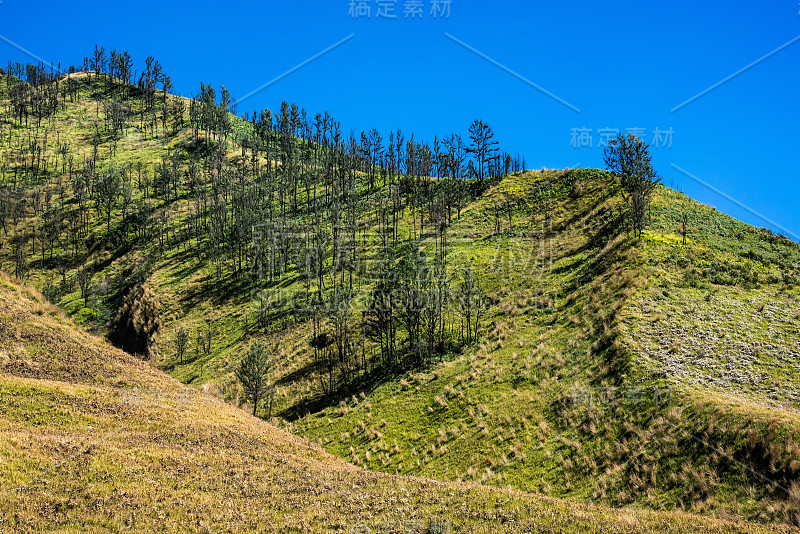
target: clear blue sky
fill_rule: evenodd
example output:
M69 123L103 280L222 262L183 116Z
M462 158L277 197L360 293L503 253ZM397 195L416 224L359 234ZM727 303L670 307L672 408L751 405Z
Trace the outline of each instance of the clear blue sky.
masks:
M524 153L529 167L602 166L603 130L638 128L650 144L656 131L671 132L671 146L652 147L653 161L664 182L747 222L781 230L680 172L677 166L788 230L796 240L800 234L800 212L797 208L800 177L800 39L676 111L677 106L800 36L799 0L674 2L590 1L531 2L452 0L446 17L447 2L439 0L439 17L431 16L433 0L356 0L355 9L368 4L371 16L352 17L350 0L317 0L185 3L144 0L134 2L3 0L0 4L0 35L48 61L78 64L97 44L131 52L138 69L149 54L159 59L181 95L196 93L201 82L227 86L234 96L243 96L349 36L349 40L246 100L240 111L279 107L281 100L296 102L313 114L327 110L348 130L400 128L427 140L452 131L464 133L472 119L482 118L493 127L504 149ZM30 59L5 42L0 42L0 63ZM395 19L377 18L382 3L394 7ZM405 18L406 10L413 11L420 3L423 17ZM519 78L523 78L554 95L549 96ZM669 144L669 132L657 144ZM580 114L556 99L580 109Z

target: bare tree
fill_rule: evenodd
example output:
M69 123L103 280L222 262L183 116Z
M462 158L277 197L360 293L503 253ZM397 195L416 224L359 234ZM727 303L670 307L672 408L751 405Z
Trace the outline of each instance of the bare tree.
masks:
M87 266L83 266L78 269L76 276L76 280L81 292L81 297L84 301L84 307L86 307L89 290L91 284L92 272L91 268Z
M476 174L479 181L483 181L486 175L489 164L494 158L497 148L498 142L494 140L494 134L491 128L481 120L476 119L469 128L469 132L471 143L466 151L474 156L476 167Z
M686 238L689 231L689 216L688 207L685 201L681 206L680 217L680 221L679 225L678 230L682 237L682 244L685 245L686 243Z
M466 328L465 342L468 344L477 341L481 318L485 312L485 300L478 281L474 275L469 265L464 271L462 284L458 298L458 303Z
M177 355L181 364L183 363L183 357L185 353L186 349L188 345L189 337L188 332L182 327L180 327L175 336L174 341Z

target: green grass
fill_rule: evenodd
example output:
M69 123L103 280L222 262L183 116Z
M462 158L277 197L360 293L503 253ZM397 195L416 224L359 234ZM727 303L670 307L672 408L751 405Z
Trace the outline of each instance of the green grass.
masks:
M39 296L3 280L0 290L0 395L3 407L0 419L0 532L205 532L349 532L355 528L405 531L410 528L431 532L442 526L453 532L530 532L534 530L583 533L618 532L792 532L789 527L773 527L694 516L676 512L645 512L575 504L512 490L387 475L355 468L303 440L252 417L210 395L182 385L147 365L87 334L41 302ZM75 350L87 356L71 366ZM31 374L29 359L41 367Z
M219 278L211 261L196 249L171 244L159 255L156 242L140 241L117 247L80 245L78 257L69 264L68 281L84 259L91 258L111 284L110 297L90 299L86 307L75 285L60 286L60 275L47 262L44 268L32 257L31 283L42 290L50 282L60 288L54 300L77 322L101 334L122 304L120 295L132 272L140 272L161 324L153 340L151 362L182 382L242 407L242 393L232 371L252 339L266 339L273 355L276 390L273 422L355 465L386 473L426 477L468 485L481 484L569 499L578 510L588 502L636 509L627 516L635 523L651 510L685 510L719 517L799 524L800 424L796 416L800 399L797 346L800 330L799 247L785 238L745 224L662 186L657 188L647 232L637 241L618 222L625 208L615 179L603 170L581 169L568 171L544 170L510 175L467 206L449 228L451 273L470 263L492 302L478 343L424 368L385 373L338 396L324 396L310 343L312 328L307 316L275 309L269 328L256 328L252 283L224 268ZM109 142L101 145L101 167L139 161L153 165L172 151L184 161L192 150L189 130L151 137L133 124L110 158ZM58 112L50 122L80 154L87 154L96 102L82 100ZM154 203L154 215L164 211L171 232L185 224L188 199L182 189L176 202ZM69 352L70 358L38 368L31 362L20 364L26 378L90 367ZM180 326L191 332L190 347L183 363L176 361L173 337ZM290 272L274 282L285 295L303 294L303 282ZM209 324L214 330L211 354L196 352L193 338ZM88 242L100 243L106 223L92 215ZM10 152L29 130L7 125L12 141L0 149ZM412 235L411 212L404 212L400 235ZM0 250L0 262L5 270L13 268L8 249ZM685 246L679 228L685 211L689 222ZM384 194L360 184L364 199ZM231 145L229 163L239 164L240 152ZM250 127L241 120L233 121L239 136ZM48 345L30 344L27 349L43 355ZM371 286L365 282L356 297L363 301ZM121 222L119 209L112 218L112 233ZM108 370L106 381L126 380ZM37 328L45 308L27 326ZM147 269L141 267L148 253L154 259ZM669 396L653 402L655 391ZM510 223L504 210L513 205ZM64 246L55 255L70 255Z

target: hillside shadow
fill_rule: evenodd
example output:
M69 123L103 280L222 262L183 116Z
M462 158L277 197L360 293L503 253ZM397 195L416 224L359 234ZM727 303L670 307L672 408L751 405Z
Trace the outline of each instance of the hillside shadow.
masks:
M338 405L342 401L361 393L369 394L385 383L391 381L397 381L407 374L410 369L393 368L387 369L381 367L363 375L349 384L327 394L321 394L299 401L280 412L276 413L277 416L291 422L295 421L311 413L318 413L329 407ZM285 378L287 383L300 377L306 377L322 366L322 362L313 362L303 368L280 380L281 384ZM288 378L294 374L294 378Z
M188 279L191 275L196 274L200 268L200 263L195 263L196 255L191 249L174 254L170 260L174 267L170 270L170 274L173 280L182 281Z
M386 383L397 382L409 373L426 369L437 363L451 359L462 353L464 348L448 345L439 358L435 358L429 362L413 362L409 359L410 353L405 357L401 357L401 362L389 367L379 365L368 372L361 375L347 384L336 386L334 391L317 395L306 399L299 400L275 415L289 421L294 421L301 418L310 413L317 413L329 407L336 406L341 402L361 393L370 394ZM307 378L318 372L327 381L327 370L322 361L312 362L282 378L276 383L286 385L302 378Z

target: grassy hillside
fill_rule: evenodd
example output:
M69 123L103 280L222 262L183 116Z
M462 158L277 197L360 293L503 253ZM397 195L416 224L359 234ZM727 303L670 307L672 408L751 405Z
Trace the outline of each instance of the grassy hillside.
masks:
M413 528L420 532L516 532L547 531L574 532L694 532L767 532L766 528L675 513L636 512L573 504L514 491L372 473L352 466L205 393L183 385L138 360L85 333L35 291L14 284L0 274L0 450L0 532L238 532L348 532L356 528L398 532Z
M623 219L625 208L614 176L594 169L513 173L474 193L446 225L448 274L457 289L465 266L471 266L490 303L476 344L460 342L458 311L447 314L451 344L429 363L365 368L357 378L332 392L325 388L326 368L314 358L312 313L307 305L308 283L298 264L276 274L265 288L232 262L218 260L208 238L191 238L196 195L188 177L192 160L207 153L206 137L178 119L164 128L136 118L145 101L132 88L122 100L131 108L125 130L108 137L102 111L112 98L108 82L75 74L79 99L66 99L41 123L2 119L3 191L25 201L22 212L8 218L0 252L3 270L16 269L14 241L23 238L28 280L80 324L121 344L134 340L145 344L151 363L185 384L169 425L205 424L181 417L184 393L194 399L201 391L240 407L244 400L233 371L252 340L265 340L273 356L273 422L357 466L392 474L428 477L461 485L477 483L570 499L580 511L588 503L636 508L630 517L666 517L639 510L683 510L730 519L800 524L800 450L799 247L784 238L740 222L664 187L657 188L647 232L638 241L630 236ZM167 165L183 178L159 196L133 186L130 200L141 220L115 205L108 216L92 201L79 240L62 234L47 253L40 242L49 217L44 198L68 214L79 212L73 174L58 147L66 141L75 162L96 156L96 175L124 167L134 181ZM232 131L216 164L203 167L207 191L216 190L218 175L246 182L247 168L272 165L275 154L248 152L245 139L254 126L231 116ZM357 209L353 210L364 248L382 236L377 214L403 182L383 187L361 171L352 173ZM397 211L399 234L435 256L436 228L419 232L419 209L412 198ZM298 194L297 228L315 227L313 213L301 207L332 187L337 169L303 168L321 180ZM41 379L40 372L79 372L82 360L73 352L48 363L13 359L18 376ZM374 283L367 264L360 270L348 320L357 326ZM193 343L182 360L177 356L173 340L180 327L189 331ZM353 352L374 363L380 348L366 339ZM99 387L126 388L125 378L111 370ZM78 282L83 266L91 266L91 283L85 299ZM158 94L169 106L169 117L181 116L180 98ZM31 179L38 147L46 147L44 170ZM9 83L0 82L0 105L10 106ZM231 407L220 408L229 416L252 422ZM158 409L146 399L145 422ZM268 303L265 322L257 322L263 301ZM386 479L338 465L345 472ZM322 330L332 331L331 317L322 320ZM194 488L220 487L201 481ZM233 455L241 441L226 448Z
M290 428L357 464L380 470L494 484L587 501L668 509L677 508L732 517L798 522L800 421L795 391L798 384L798 247L785 239L742 224L663 187L654 202L652 230L636 243L624 233L608 233L603 221L613 221L620 203L603 173L581 171L549 174L572 182L571 190L555 202L552 238L528 237L542 222L520 210L513 230L497 232L480 221L497 191L508 187L523 192L549 173L535 173L506 180L477 203L460 222L473 233L468 248L496 304L490 312L488 333L476 349L433 368L381 384L363 398L355 397L298 419ZM681 243L676 206L689 210L691 223L686 246ZM552 299L530 298L549 293ZM545 242L545 262L539 250Z

